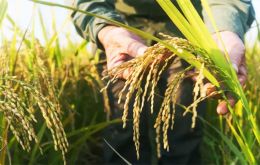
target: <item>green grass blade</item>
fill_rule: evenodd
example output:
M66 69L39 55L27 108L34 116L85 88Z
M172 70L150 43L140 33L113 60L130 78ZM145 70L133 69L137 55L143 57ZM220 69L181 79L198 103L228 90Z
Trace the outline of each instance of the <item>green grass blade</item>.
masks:
M32 150L29 162L29 165L32 165L36 163L36 158L35 160L37 152L39 148L39 144L36 144L33 148L33 150ZM39 142L40 144L43 137L44 133L46 129L47 128L45 123L44 123L41 128L38 134L37 135Z
M38 12L38 14L41 27L43 36L46 44L48 42L48 38L46 26L45 26L43 18L42 13L39 9Z
M1 27L2 22L4 19L5 18L8 6L8 4L6 0L0 0L0 8L1 6L0 11L0 27Z
M24 38L23 41L24 44L29 48L31 48L31 41L25 37L23 37L24 35L24 31L18 27L13 19L8 15L6 17L9 22L12 26L15 31L16 29L15 33L16 31L17 35L20 35L18 36Z
M251 149L247 146L247 143L244 143L242 139L237 132L234 127L231 123L231 122L227 120L227 122L231 130L231 131L235 137L241 148L250 164L256 164L256 161L253 154L252 153Z
M75 136L81 134L88 134L89 137L91 134L87 133L91 131L91 130L95 130L95 132L99 131L108 126L108 125L115 124L122 122L122 120L120 119L115 119L117 120L107 121L109 122L104 122L100 123L85 127L79 129L71 132L67 134L68 139L69 138L73 136Z
M114 152L128 165L132 165L129 161L124 158L119 152L108 143L106 139L103 139L105 142L113 151Z
M57 38L55 40L54 56L53 58L55 59L55 64L56 62L57 67L60 67L62 62L62 55L60 47L60 44L59 40L58 35L57 36ZM56 19L54 13L52 13L52 28L54 32L54 34L55 34L59 34L58 33L56 25Z
M199 119L204 123L207 125L217 133L221 138L234 154L238 157L242 164L247 164L246 160L247 160L236 145L232 142L233 141L229 139L226 135L216 128L210 123L201 117L199 115Z

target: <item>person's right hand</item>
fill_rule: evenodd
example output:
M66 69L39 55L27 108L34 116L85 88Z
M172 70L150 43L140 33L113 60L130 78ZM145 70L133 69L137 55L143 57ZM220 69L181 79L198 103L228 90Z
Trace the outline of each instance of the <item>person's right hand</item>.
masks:
M106 55L107 59L107 69L111 69L121 64L138 56L143 55L147 48L142 39L138 36L130 32L123 28L114 26L107 26L100 30L98 34L98 38L105 50ZM130 73L130 69L126 69L121 75L118 76L121 78L127 79Z

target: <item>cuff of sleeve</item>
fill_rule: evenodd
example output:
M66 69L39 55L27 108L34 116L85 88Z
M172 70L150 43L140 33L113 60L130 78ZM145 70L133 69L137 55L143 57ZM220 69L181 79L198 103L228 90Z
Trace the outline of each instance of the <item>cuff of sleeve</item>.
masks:
M242 17L240 13L233 7L226 5L228 6L219 5L221 6L215 6L211 8L214 19L217 26L218 31L230 31L236 33L244 42L244 36L247 27L243 27L246 26L242 23L245 22ZM213 26L207 14L204 10L203 12L204 17L204 21L208 29L211 33L215 33L216 31Z
M96 42L97 47L102 50L104 50L104 49L98 38L98 34L100 30L106 26L110 25L114 25L110 22L102 19L97 18L93 18L91 25L92 27L90 29L90 38L95 44ZM126 23L122 18L120 15L113 13L109 14L106 14L106 17L110 18L114 20L122 23Z

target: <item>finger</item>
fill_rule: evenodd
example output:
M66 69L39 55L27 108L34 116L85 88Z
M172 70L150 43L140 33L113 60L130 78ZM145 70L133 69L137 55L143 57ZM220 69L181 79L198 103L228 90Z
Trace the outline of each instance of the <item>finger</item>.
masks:
M136 52L137 55L135 57L141 56L144 55L144 54L148 47L144 45L142 46L140 46L137 50L137 54Z
M193 73L192 77L191 75L191 80L195 82L198 80L198 74L194 73L196 74Z
M245 65L246 64L241 64L238 70L239 75L240 74L247 75L247 69Z
M128 68L124 70L121 76L123 77L119 77L124 79L127 80L131 74L132 70L131 68Z
M239 81L242 86L245 85L247 78L247 70L245 66L245 65L242 64L239 68L238 77Z
M131 56L133 57L142 56L147 49L148 47L142 43L135 40L131 40L133 41L129 42L129 44L127 44L126 53Z
M114 49L110 48L112 49L107 49L105 53L106 53L107 61L111 63L111 62L118 61L116 60L120 57L117 56L119 56L121 51L119 50L121 49ZM122 58L121 56L120 58Z
M208 96L212 95L214 91L215 93L216 90L216 86L214 86L214 85L210 83L206 83L203 87L203 91L205 91L205 95Z
M238 79L241 85L244 86L246 82L247 78L247 76L245 75L240 75L239 73L238 78Z
M107 60L107 65L108 69L111 69L115 67L120 65L121 64L129 58L127 54L117 52L113 52L108 56L106 57L108 57Z
M188 70L186 73L186 75L192 79L192 81L196 82L198 77L198 73L196 69L194 67L192 70Z
M131 68L126 68L128 69L124 69L122 72L118 73L115 73L117 74L113 76L116 76L117 78L121 78L126 80L126 78L127 80L130 74L131 76L132 70ZM112 65L109 66L108 64L108 70L110 70L124 63L126 61L119 61L118 63L114 63L112 67Z
M238 73L239 69L240 64L241 66L242 59L244 55L245 54L241 54L245 52L240 53L242 52L238 52L230 50L229 54L230 60L231 64L232 63L234 69L235 69L236 73Z
M198 79L198 74L195 73L191 78L195 83Z
M234 71L235 69L235 71L237 74L239 70L238 69L238 65L234 63L232 64Z
M228 103L224 100L223 100L218 104L217 109L217 113L220 115L224 115L228 113L229 112L228 107ZM236 102L236 101L233 97L229 96L228 99L228 101L231 107L235 107L234 106Z

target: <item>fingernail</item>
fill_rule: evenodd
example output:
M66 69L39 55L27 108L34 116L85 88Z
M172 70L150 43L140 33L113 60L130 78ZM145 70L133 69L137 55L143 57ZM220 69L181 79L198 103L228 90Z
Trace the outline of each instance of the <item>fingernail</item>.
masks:
M221 114L221 109L219 108L217 108L217 113L220 114Z
M144 46L140 48L139 48L137 52L137 56L141 56L144 55L144 54L147 49L147 48L148 47Z
M219 105L217 108L217 112L220 116L222 113L222 105Z
M233 63L232 65L236 72L237 74L238 72L238 66L237 65Z

